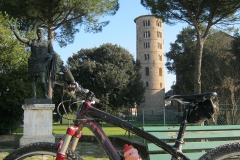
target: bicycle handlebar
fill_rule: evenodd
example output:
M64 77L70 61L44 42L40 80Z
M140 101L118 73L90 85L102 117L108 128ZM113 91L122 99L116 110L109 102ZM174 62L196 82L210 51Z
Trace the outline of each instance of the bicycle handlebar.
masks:
M95 98L94 93L86 89L85 89L80 85L76 82L75 81L75 80L71 72L67 67L63 67L63 70L62 70L64 74L64 76L66 80L70 85L74 85L74 87L73 87L76 91L76 93L81 95L85 97L86 98L91 98L91 100L96 101L94 102L99 103L100 101L99 99ZM72 87L73 86L69 87L72 88Z

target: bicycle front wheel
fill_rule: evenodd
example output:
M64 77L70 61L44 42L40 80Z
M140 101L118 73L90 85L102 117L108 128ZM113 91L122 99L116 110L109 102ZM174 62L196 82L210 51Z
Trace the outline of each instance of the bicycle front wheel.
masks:
M232 142L234 143L225 144L215 148L206 153L201 157L200 158L199 160L230 160L235 159L233 160L240 159L240 142Z
M22 147L15 150L3 159L5 160L55 160L56 158L56 154L58 149L58 145L54 143L43 142L39 142L37 143L33 143L23 146ZM67 160L82 160L78 155L69 149L68 149L66 154L67 156Z

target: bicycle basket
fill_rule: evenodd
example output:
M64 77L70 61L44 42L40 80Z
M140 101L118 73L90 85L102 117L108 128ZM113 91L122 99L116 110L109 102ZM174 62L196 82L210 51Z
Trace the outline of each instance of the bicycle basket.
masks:
M198 102L197 104L190 112L187 119L188 123L193 124L197 123L201 123L208 119L212 118L214 113L215 113L217 109L216 110L216 105L212 102L213 101L209 99L207 100L206 100L202 102Z

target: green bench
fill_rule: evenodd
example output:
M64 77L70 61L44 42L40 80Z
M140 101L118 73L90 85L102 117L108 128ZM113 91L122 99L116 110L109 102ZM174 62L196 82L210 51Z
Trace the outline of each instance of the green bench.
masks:
M199 158L207 151L220 145L240 140L240 125L222 125L218 126L187 126L186 133L185 131L184 139L185 143L182 148L183 153L187 155L191 160L194 160ZM177 136L179 126L144 126L143 129L153 135L161 139L171 145L173 145ZM170 160L172 156L168 154L159 147L152 143L148 143L147 146L149 156L149 160L159 160L161 159L166 160Z

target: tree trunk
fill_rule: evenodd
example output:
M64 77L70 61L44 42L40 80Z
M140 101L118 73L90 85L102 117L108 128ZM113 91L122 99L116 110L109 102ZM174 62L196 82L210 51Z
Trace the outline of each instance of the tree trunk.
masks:
M204 42L203 40L199 38L197 41L197 45L196 52L195 60L194 64L195 62L194 75L194 93L196 94L201 93L201 68L202 58L203 48Z
M48 94L50 99L52 99L53 95L53 91L52 84L53 83L52 80L52 75L51 71L50 71L48 79ZM53 46L54 38L54 27L52 26L53 27L49 27L48 30L48 40L50 40Z
M52 99L53 95L52 81L52 75L50 71L48 81L48 94L50 99Z

